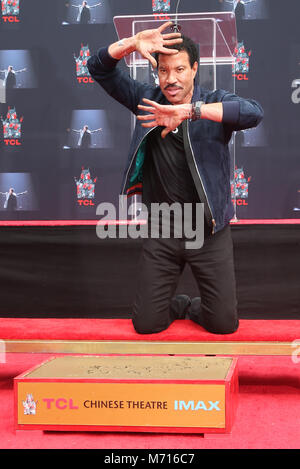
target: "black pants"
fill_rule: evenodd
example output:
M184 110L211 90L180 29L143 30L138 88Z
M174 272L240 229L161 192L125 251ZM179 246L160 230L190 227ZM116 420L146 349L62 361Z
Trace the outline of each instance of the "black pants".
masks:
M201 302L198 309L190 318L212 333L219 334L227 334L235 332L238 328L239 323L237 313L237 308L235 278L233 254L233 246L230 225L221 231L206 238L202 248L195 250L185 248L185 241L181 239L144 239L139 275L138 286L133 308L133 324L136 331L141 334L158 333L168 328L175 318L170 309L170 302L175 293L179 279L186 262L188 262L199 287Z

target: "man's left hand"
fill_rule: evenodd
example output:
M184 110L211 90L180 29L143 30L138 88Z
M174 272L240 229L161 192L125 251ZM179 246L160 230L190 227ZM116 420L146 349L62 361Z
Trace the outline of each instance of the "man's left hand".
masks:
M186 119L190 118L191 114L191 104L170 105L161 105L153 101L144 98L143 101L148 105L139 105L138 108L149 113L145 115L138 115L137 119L141 121L151 121L140 124L146 128L153 128L157 126L165 127L161 134L162 138L165 138L170 132L174 130Z

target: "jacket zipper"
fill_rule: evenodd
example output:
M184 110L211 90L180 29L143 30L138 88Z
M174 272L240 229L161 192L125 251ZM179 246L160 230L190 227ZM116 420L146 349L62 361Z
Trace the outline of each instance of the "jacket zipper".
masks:
M214 218L213 215L212 211L207 195L205 188L203 184L201 176L196 163L195 158L190 139L189 130L189 124L187 119L187 130L188 140L195 168L196 168L199 179L204 193L206 198L207 203L210 213L213 227L212 234L215 234L216 223ZM122 191L122 195L125 195L125 188L127 184L128 176L129 173L138 151L141 145L147 136L159 126L156 126L146 133L136 149L126 174L125 180Z
M143 142L148 135L158 127L157 125L156 127L154 127L149 131L145 134L135 151L132 159L126 174L125 180L122 191L122 195L125 195L125 188L127 184L128 176L131 169L132 165L135 160L135 158L140 147Z
M201 176L196 163L195 157L191 143L189 131L189 122L187 119L187 131L188 141L191 152L193 159L194 165L196 169L201 185L202 188L205 196L210 213L211 217L212 227L213 227L212 232L213 236L215 234L216 224L216 222L214 218L210 203L209 202L206 190L205 189Z

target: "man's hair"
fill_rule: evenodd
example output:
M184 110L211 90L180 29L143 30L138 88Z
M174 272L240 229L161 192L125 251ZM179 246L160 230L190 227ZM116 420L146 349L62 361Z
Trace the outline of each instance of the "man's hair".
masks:
M199 51L197 45L189 38L183 35L181 36L183 40L181 43L170 46L164 46L167 48L171 49L175 49L179 51L186 51L188 54L191 67L193 66L195 62L199 63ZM158 65L159 62L159 57L160 53L155 53L154 57L157 62Z

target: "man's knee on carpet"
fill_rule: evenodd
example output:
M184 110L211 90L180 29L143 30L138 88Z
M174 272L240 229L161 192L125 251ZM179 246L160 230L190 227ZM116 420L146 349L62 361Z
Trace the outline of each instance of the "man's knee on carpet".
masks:
M205 313L205 309L203 314L204 322L204 327L210 332L215 334L224 335L231 334L237 331L239 324L237 313L235 306L233 305L230 307L228 304L226 307L224 304L222 308L216 309L212 312Z
M231 322L218 320L211 322L205 326L204 326L208 332L219 335L226 335L235 333L238 329L239 325L239 323L238 319L234 318Z
M172 321L167 322L159 320L155 321L155 320L151 315L147 315L147 317L138 315L140 316L135 316L132 318L132 322L135 330L138 334L142 334L144 335L149 334L153 334L161 332L167 329L168 328Z
M153 334L161 332L167 329L175 319L189 319L201 326L210 333L222 335L231 334L237 331L239 324L237 312L237 303L234 295L226 302L215 299L212 301L207 298L196 297L191 300L187 295L177 295L170 300L168 307L155 308L155 303L144 302L143 307L135 303L133 309L133 314L132 321L135 331L139 334Z
M227 306L222 302L218 305L214 303L214 307L209 307L202 303L201 298L194 298L192 301L188 316L191 320L202 326L207 331L214 334L224 335L231 334L237 331L239 324L235 303Z

